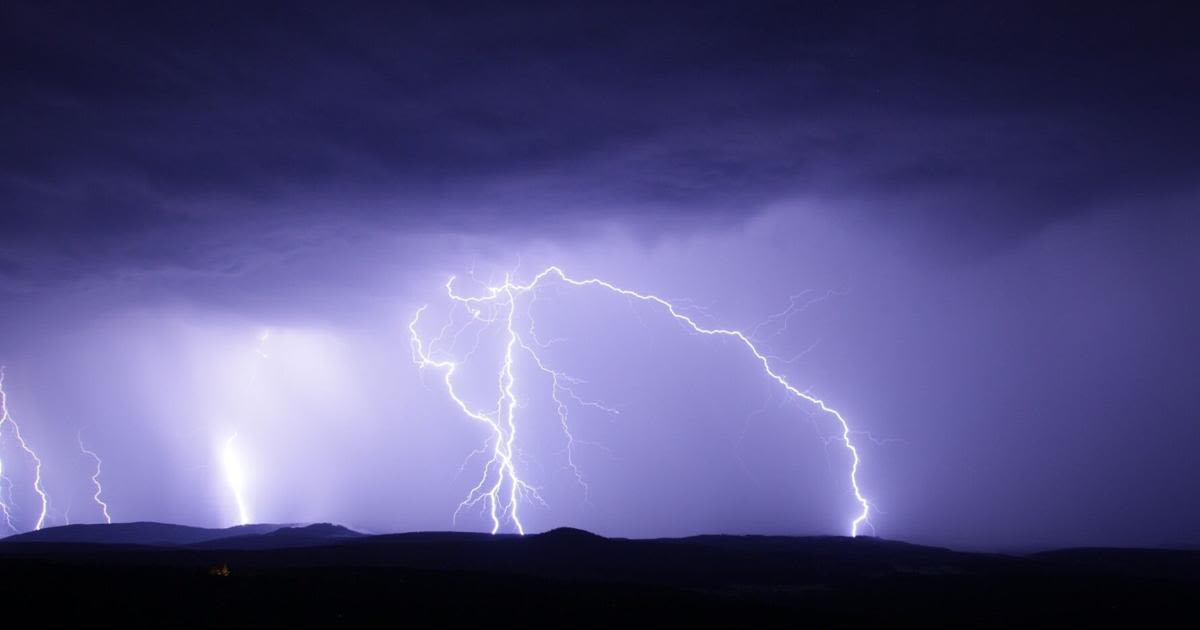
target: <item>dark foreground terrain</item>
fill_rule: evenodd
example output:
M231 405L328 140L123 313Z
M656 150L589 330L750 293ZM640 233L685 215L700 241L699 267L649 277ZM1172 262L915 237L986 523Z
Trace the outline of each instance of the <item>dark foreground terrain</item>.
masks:
M365 536L331 524L302 527L259 525L217 530L148 523L56 528L0 540L0 598L8 614L43 614L47 620L149 625L244 625L289 622L304 624L378 622L401 626L414 622L494 622L496 627L548 623L593 625L613 620L724 623L785 622L796 627L912 623L991 625L1099 622L1141 625L1172 620L1179 628L1200 626L1200 551L1075 549L1020 556L968 553L869 538L720 536L651 540L609 539L565 528L527 537L434 533Z

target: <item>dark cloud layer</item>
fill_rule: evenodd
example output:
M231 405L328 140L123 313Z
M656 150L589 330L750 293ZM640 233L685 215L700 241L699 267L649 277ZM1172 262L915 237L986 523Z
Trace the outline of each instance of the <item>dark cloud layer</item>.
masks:
M648 3L626 6L340 5L307 2L260 5L9 3L3 11L0 129L0 244L13 259L30 256L23 246L36 241L40 257L53 252L65 271L153 242L186 241L209 229L224 239L232 226L356 222L385 227L478 230L563 230L580 219L633 218L649 232L744 218L792 195L834 199L874 221L938 233L963 233L970 247L992 248L1037 227L1115 199L1170 195L1194 190L1200 129L1192 110L1200 58L1191 23L1167 5L1099 7L881 3L851 8L838 3ZM188 247L166 247L178 264L198 264ZM20 273L10 259L3 274Z

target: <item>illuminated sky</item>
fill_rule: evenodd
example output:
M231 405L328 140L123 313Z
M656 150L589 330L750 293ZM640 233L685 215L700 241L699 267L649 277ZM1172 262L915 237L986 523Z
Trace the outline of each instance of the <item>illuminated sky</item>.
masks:
M287 4L277 9L99 8L89 3L6 2L0 13L0 354L10 410L44 460L52 524L103 518L92 498L95 461L79 450L77 431L103 460L104 498L116 520L163 520L206 525L253 521L331 520L374 531L442 529L478 477L479 461L462 463L487 435L449 403L437 377L412 365L407 324L423 303L445 319L447 277L527 278L547 265L688 303L707 325L750 329L802 292L823 297L764 336L789 381L829 402L877 440L864 442L860 478L881 536L959 546L1196 543L1200 524L1200 381L1196 375L1200 274L1200 120L1196 116L1200 55L1193 26L1164 7L1044 7L1036 12L970 3L900 5L643 3L627 8ZM525 465L549 504L526 512L533 531L566 524L628 537L706 532L842 533L856 506L845 485L846 459L809 408L788 402L731 344L691 336L653 310L595 293L547 290L533 310L547 335L564 339L546 354L619 415L584 409L575 414L591 502L564 471L554 415L527 364ZM481 406L495 400L494 345L486 345L462 381ZM26 463L7 440L0 451L24 523L33 515ZM221 468L236 450L239 496ZM488 530L491 522L476 513L457 527Z

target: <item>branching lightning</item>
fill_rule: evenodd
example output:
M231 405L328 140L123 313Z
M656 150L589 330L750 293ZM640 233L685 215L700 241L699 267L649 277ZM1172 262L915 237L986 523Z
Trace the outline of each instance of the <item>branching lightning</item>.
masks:
M523 535L525 528L519 517L520 500L527 498L541 502L537 490L520 478L514 460L514 446L517 434L514 356L518 350L532 357L535 366L551 378L551 394L567 444L567 464L586 493L587 485L574 457L576 441L569 427L565 396L577 403L616 413L614 409L580 398L572 389L579 381L547 366L538 355L535 346L543 348L554 342L544 343L537 341L532 322L527 333L533 344L528 343L514 323L518 297L527 294L536 299L536 290L544 281L557 280L571 287L604 289L610 293L657 306L694 333L733 339L745 348L761 366L762 373L796 399L809 403L836 420L840 428L840 441L852 459L848 479L859 510L849 526L851 536L857 536L863 527L870 527L871 504L863 494L858 481L860 462L859 451L851 437L856 434L841 414L821 399L795 387L773 367L770 356L761 352L752 339L763 326L769 324L785 327L792 312L825 297L802 302L804 295L794 296L789 310L775 314L749 334L733 329L704 327L674 304L656 295L626 289L597 278L573 279L554 265L542 271L526 284L516 283L506 274L503 284L484 287L479 295L467 296L455 292L453 276L444 285L451 301L464 307L474 321L486 327L498 323L504 326L505 338L504 352L497 375L497 400L494 408L483 410L473 409L456 390L454 377L459 366L475 352L474 348L459 362L435 348L451 330L453 321L446 324L436 338L426 343L416 329L427 306L419 308L408 325L414 362L420 367L441 369L447 394L465 415L489 427L491 435L486 448L491 454L479 482L458 507L455 514L483 503L490 515L494 534L506 523Z
M94 502L100 507L106 524L112 523L108 505L101 497L103 489L100 478L103 463L100 457L94 452L86 448L82 439L82 428L77 434L77 439L80 451L93 459L95 463L95 471L90 477L94 487L95 491L92 497Z
M49 498L43 486L42 475L42 460L22 436L19 425L11 415L7 406L7 395L4 389L5 368L0 365L0 432L6 424L11 426L12 433L21 449L31 458L34 464L34 479L33 488L40 500L40 510L34 528L39 531L44 526L49 504ZM11 505L6 502L0 501L6 525L15 530L12 522ZM3 478L2 471L2 465L0 465L0 478ZM8 483L6 478L3 482Z

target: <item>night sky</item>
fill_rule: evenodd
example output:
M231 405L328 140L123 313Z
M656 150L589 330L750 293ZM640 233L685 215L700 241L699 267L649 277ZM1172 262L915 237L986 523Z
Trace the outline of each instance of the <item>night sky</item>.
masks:
M672 300L705 325L752 331L786 380L835 406L858 433L860 481L880 537L973 548L1200 543L1200 122L1200 21L1177 5L1161 3L689 3L499 4L334 3L228 4L4 2L0 9L0 349L9 411L43 461L51 525L100 519L78 433L103 460L104 497L116 518L229 526L239 519L222 450L234 433L249 517L264 522L334 521L373 532L491 528L478 509L450 517L482 473L488 432L448 400L440 371L413 364L408 325L418 307L430 305L421 332L432 338L455 312L443 286L453 274L466 294L513 276L526 281L548 265ZM578 404L570 416L587 492L569 469L544 373L518 360L519 466L546 502L522 504L527 530L569 525L620 537L729 533L845 534L855 511L846 450L821 412L782 391L738 344L689 333L655 306L559 283L524 311L548 344L541 356L577 379L577 394L621 413ZM30 464L5 427L0 448L16 529L31 529L37 511ZM495 406L498 330L456 376L473 405ZM462 360L474 338L446 348Z

